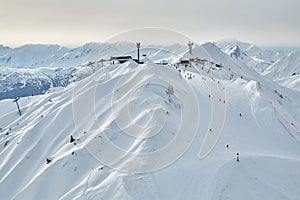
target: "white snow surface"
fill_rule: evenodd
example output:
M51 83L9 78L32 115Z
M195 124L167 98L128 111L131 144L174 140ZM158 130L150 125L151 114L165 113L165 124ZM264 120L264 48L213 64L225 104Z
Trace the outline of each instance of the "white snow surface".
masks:
M279 84L288 88L295 90L300 91L300 74L296 75L284 78L278 79L275 81Z
M52 91L44 95L22 98L18 101L23 115L18 116L16 104L10 99L0 101L0 190L1 198L8 199L152 199L243 199L247 200L300 199L300 95L298 91L285 88L262 76L246 65L222 52L212 43L207 43L193 49L193 55L222 65L221 78L214 69L207 73L208 66L200 67L195 65L179 72L174 67L158 65L148 62L142 65L130 62L119 65L110 65L100 69L92 75L63 89ZM104 137L116 145L137 155L162 149L179 134L183 135L182 142L187 142L191 145L176 161L161 169L152 172L138 173L120 171L115 169L129 163L133 167L144 164L133 156L119 161L112 168L96 159L89 148L93 147L106 158L115 157L114 152L107 152ZM216 102L226 106L226 115L224 125L219 139L207 157L199 159L198 155L203 141L207 133L215 134L215 128L210 121L214 112ZM144 128L132 133L137 136L145 136L158 126L162 126L159 133L149 138L130 137L118 126L119 120L125 120L121 111L128 108L133 121L129 125L136 124ZM195 123L199 126L194 139L189 137L189 129ZM173 156L172 152L160 155L159 164ZM136 89L127 101L121 100L132 89ZM223 89L226 99L217 100L223 96L213 88ZM174 87L174 94L167 94L168 86ZM153 83L157 79L161 79L165 84L158 85ZM178 132L180 126L187 127L186 131ZM240 153L240 162L236 161L236 153ZM127 80L119 87L118 80ZM197 100L197 107L193 107L193 100ZM76 139L70 144L70 135ZM190 115L183 114L192 112L198 111ZM46 165L47 158L52 161ZM185 98L179 98L185 93ZM200 121L195 121L199 115ZM209 84L215 85L210 89ZM193 78L187 79L190 74Z

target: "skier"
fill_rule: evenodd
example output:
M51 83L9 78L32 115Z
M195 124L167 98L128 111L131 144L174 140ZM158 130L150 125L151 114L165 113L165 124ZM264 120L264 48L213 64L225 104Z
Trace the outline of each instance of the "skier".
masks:
M237 157L236 161L239 162L240 161L239 157L239 153L237 153Z

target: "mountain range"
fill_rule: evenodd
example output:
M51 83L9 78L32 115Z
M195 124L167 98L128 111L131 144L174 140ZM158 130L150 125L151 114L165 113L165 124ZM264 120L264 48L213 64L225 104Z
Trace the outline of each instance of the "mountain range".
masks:
M0 100L3 99L20 97L39 94L43 94L52 87L64 87L73 82L89 76L101 65L100 59L110 59L110 56L129 55L136 59L136 51L134 43L126 42L121 42L117 43L88 43L82 46L72 49L57 45L52 45L30 44L15 48L6 47L0 44ZM234 59L240 61L258 72L282 85L299 91L299 81L293 77L300 73L299 66L300 54L296 52L287 54L282 51L266 50L255 45L234 40L223 40L214 43L219 49ZM155 62L177 62L185 51L189 48L183 45L175 44L170 46L146 46L142 48L143 55L147 55L147 58ZM288 83L293 81L293 84Z
M189 65L162 65L145 58L142 65L131 60L122 64L112 63L96 66L93 72L83 72L86 76L67 83L63 88L52 88L42 95L30 96L18 100L22 115L18 113L16 103L9 99L0 100L0 194L7 199L208 199L244 199L248 200L299 199L300 175L300 92L278 84L271 75L279 65L285 67L280 61L286 59L288 55L273 61L265 70L266 74L260 73L240 60L241 56L250 55L245 53L222 52L219 47L210 42L194 47L192 56L188 50L180 51L180 56L186 58L197 57L206 62L194 62ZM18 68L10 68L7 74L24 73L21 77L15 76L16 81L24 81L23 77L31 77ZM49 69L53 73L57 68L41 68L25 71L44 76ZM92 66L73 66L78 70L70 74L78 76L80 70L92 71ZM159 59L163 58L162 54L168 55L165 60L176 54L160 49ZM289 75L298 68L294 68L283 76L297 78L298 75ZM61 68L59 73L66 74L64 70L73 68ZM234 49L242 52L243 46ZM73 76L65 79L72 80ZM217 68L217 64L223 67Z

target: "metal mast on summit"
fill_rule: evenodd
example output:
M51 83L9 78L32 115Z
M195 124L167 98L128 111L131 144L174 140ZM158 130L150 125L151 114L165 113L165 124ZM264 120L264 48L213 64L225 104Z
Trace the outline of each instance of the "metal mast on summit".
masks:
M138 63L140 63L140 47L141 43L139 41L137 44L136 42L137 50L137 54L138 58L137 59Z
M189 52L192 56L192 46L193 48L194 42L193 44L190 40L188 44L189 50Z

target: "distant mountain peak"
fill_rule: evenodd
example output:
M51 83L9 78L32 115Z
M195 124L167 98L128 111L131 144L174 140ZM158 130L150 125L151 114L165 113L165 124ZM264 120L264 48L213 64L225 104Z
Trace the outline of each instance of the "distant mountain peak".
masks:
M243 52L242 51L238 45L236 45L230 49L229 50L228 52L225 52L232 57L237 58L242 57L240 56L247 55Z
M257 45L244 42L241 42L237 40L221 40L214 43L220 48L221 52L222 51L233 58L237 59L241 61L245 64L254 69L258 72L261 73L265 70L273 63L279 59L283 56L285 56L283 54L277 51L268 50L258 47Z

